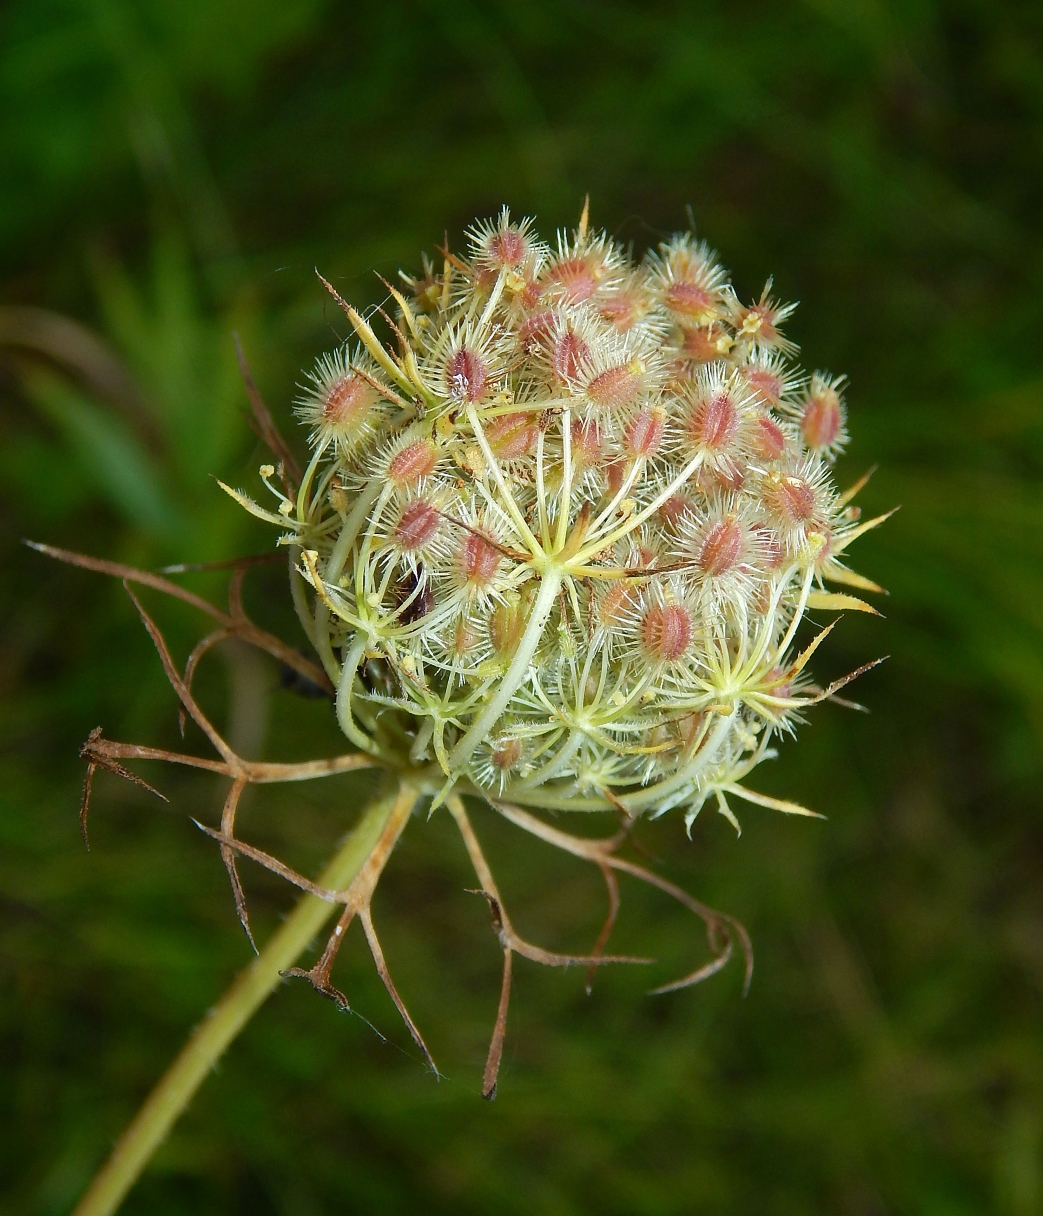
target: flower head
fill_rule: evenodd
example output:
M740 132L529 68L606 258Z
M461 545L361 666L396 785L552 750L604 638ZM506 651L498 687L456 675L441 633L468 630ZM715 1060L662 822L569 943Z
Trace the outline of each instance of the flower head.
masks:
M738 829L731 798L802 815L811 811L749 789L744 780L816 702L828 698L863 669L820 690L812 682L808 662L832 627L797 643L806 610L873 609L851 594L827 591L826 581L865 591L881 590L845 563L851 543L887 516L862 522L851 500L864 481L840 494L831 464L847 439L842 377L802 373L780 328L794 310L764 293L743 307L715 255L689 233L674 237L638 265L583 215L576 232L559 235L555 253L505 209L469 230L469 258L449 254L389 293L398 307L389 348L327 282L360 343L322 355L296 408L309 433L312 456L303 474L247 376L258 429L279 462L259 469L277 511L224 486L246 509L280 528L291 553L293 603L322 667L255 624L243 608L242 579L256 557L233 562L228 613L152 573L42 547L52 555L186 598L223 623L194 648L182 675L158 627L131 592L183 708L208 736L218 760L107 740L95 729L80 753L89 763L80 816L85 831L93 772L100 766L145 785L122 761L160 758L222 774L230 780L218 830L199 825L220 843L241 922L251 934L236 858L243 854L344 912L312 967L283 969L287 939L299 949L314 932L313 900L303 902L251 970L251 980L297 974L347 1008L330 972L348 925L359 918L381 978L428 1064L435 1065L389 974L370 907L382 871L416 805L445 806L460 831L504 952L501 994L482 1083L484 1097L496 1093L515 953L553 966L588 965L615 962L649 962L604 951L618 908L617 872L653 884L703 919L712 959L658 993L696 984L724 966L737 946L752 967L750 939L738 921L697 901L634 861L616 856L628 832L601 839L568 834L530 810L609 810L632 817L681 809L688 827L707 799ZM294 764L245 761L213 727L191 691L195 666L210 647L233 637L268 652L316 688L335 691L337 720L354 747L348 754ZM515 932L463 803L465 793L483 796L508 822L600 868L608 888L610 909L591 955L562 954L535 946ZM249 784L312 780L367 766L391 770L395 792L379 797L317 883L236 836L236 811ZM241 985L234 985L224 1008L239 1008Z
M290 543L319 612L298 597L304 623L337 690L339 720L358 747L431 779L443 790L488 790L515 804L563 809L622 809L632 815L681 806L690 819L711 794L731 818L725 794L747 795L741 781L816 698L794 640L807 607L866 607L853 597L827 592L823 579L871 587L839 560L863 526L833 482L832 460L847 439L841 377L803 373L781 328L794 310L764 290L754 304L742 306L714 252L690 234L677 235L636 265L610 237L581 224L550 247L506 210L468 230L469 253L405 280L393 347L384 348L363 318L344 304L362 346L350 359L343 350L322 359L298 411L311 428L312 460L298 495L280 506ZM378 687L366 674L375 662L383 673Z

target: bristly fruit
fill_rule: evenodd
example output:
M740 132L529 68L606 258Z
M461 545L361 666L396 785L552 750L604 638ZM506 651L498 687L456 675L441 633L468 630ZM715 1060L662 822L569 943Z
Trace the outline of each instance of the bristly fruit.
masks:
M472 226L468 257L451 256L394 290L393 342L384 347L367 321L335 294L359 340L321 358L297 407L314 451L297 493L282 492L276 513L233 491L248 509L286 529L282 541L295 547L294 594L301 621L337 691L338 721L356 746L448 793L474 791L518 805L561 810L623 809L629 816L682 807L689 823L711 795L732 822L729 794L787 811L804 808L749 791L742 781L808 705L836 691L813 687L804 667L819 638L797 655L793 641L807 608L873 610L852 595L826 592L825 581L878 591L842 562L849 543L881 520L863 522L833 481L832 462L847 438L842 376L801 372L782 327L794 310L764 293L742 304L713 253L690 234L677 235L637 265L615 241L581 223L552 249L504 209L498 218Z

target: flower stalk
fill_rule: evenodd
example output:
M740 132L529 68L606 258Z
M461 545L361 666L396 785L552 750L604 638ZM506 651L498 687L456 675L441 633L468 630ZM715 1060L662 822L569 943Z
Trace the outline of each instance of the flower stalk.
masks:
M298 904L254 960L242 972L188 1039L182 1050L150 1094L75 1209L72 1216L111 1216L221 1056L332 915L336 905L311 893L303 895ZM336 891L351 887L373 856L373 850L390 823L404 823L416 799L416 791L405 784L375 799L320 875L318 884Z

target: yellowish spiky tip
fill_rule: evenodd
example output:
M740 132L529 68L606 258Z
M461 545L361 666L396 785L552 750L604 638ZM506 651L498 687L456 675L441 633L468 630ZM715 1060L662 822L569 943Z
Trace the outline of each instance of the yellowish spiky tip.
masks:
M467 257L450 255L393 289L392 341L385 347L364 318L331 291L350 319L358 341L321 358L297 407L314 451L298 490L282 492L276 513L236 495L248 508L283 527L295 554L295 600L303 624L336 687L339 723L359 747L449 788L539 808L659 813L680 806L690 821L710 796L731 821L730 794L790 812L803 808L751 792L742 781L809 704L835 692L812 686L804 667L820 638L796 655L793 640L806 609L870 608L852 595L826 592L826 581L876 589L842 564L847 545L869 526L834 485L831 462L846 439L843 378L800 370L782 327L794 309L763 292L755 303L742 304L712 251L690 234L677 235L637 264L607 235L582 224L551 248L506 210L471 228Z

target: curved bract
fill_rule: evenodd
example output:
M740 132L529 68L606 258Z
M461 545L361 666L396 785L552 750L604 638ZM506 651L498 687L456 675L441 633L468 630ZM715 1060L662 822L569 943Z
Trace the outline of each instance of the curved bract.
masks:
M638 263L585 219L552 250L504 210L498 218L471 228L467 258L450 255L390 292L389 344L328 286L351 320L357 341L321 358L297 409L310 431L312 457L297 486L268 465L261 472L280 502L274 512L231 490L251 511L285 528L299 615L336 691L339 722L356 746L398 767L440 772L443 785L530 807L654 813L681 806L690 820L711 794L730 819L729 793L791 812L803 808L747 791L741 782L808 705L836 691L813 687L804 667L819 638L798 655L793 640L807 608L872 610L853 595L826 592L826 582L877 590L843 563L848 544L870 527L833 483L832 462L846 440L842 378L801 371L781 327L793 310L764 291L756 303L742 304L712 252L688 233L676 236Z

